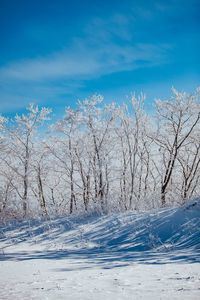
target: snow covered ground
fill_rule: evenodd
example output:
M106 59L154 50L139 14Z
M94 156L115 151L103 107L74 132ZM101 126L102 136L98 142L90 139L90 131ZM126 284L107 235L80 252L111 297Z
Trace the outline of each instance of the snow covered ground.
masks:
M0 299L78 299L82 300L91 299L115 299L170 299L200 299L200 200L196 200L181 208L166 209L151 213L137 214L132 212L107 216L99 216L95 215L78 217L66 217L43 221L36 220L20 222L11 222L0 226Z

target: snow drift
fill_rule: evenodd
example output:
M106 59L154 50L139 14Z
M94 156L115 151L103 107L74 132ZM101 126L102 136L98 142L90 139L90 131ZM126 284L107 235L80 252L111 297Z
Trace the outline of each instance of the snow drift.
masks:
M1 224L1 237L0 241L1 255L1 260L10 259L25 259L38 258L61 259L72 255L74 259L79 256L110 261L117 261L136 260L141 262L148 261L155 263L163 262L163 260L186 260L190 262L200 262L200 198L187 203L184 207L165 209L148 213L136 213L130 212L104 216L99 216L95 215L74 217L63 217L45 221L37 220L18 222L15 221L5 225ZM165 254L160 257L160 253Z

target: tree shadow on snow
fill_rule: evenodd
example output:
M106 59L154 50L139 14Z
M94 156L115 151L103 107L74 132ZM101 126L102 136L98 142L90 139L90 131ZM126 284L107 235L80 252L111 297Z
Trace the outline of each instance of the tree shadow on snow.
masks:
M173 251L167 252L147 251L142 252L114 251L107 251L104 249L89 249L85 250L63 250L35 251L29 252L25 251L9 253L4 253L0 254L0 261L19 261L38 260L42 259L49 260L65 260L67 266L56 271L68 271L85 269L94 267L94 266L105 269L108 269L125 266L136 263L143 264L152 264L181 263L200 263L200 252Z

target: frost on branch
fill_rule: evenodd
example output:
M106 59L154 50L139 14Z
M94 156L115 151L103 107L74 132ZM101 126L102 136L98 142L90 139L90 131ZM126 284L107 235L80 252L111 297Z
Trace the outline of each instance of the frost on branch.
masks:
M146 98L143 94L137 96L133 94L127 102L120 105L115 103L103 104L103 96L95 95L83 101L78 101L76 108L66 108L63 117L50 127L48 133L38 130L42 126L49 120L50 109L40 107L31 104L28 108L26 114L18 116L13 120L8 122L5 118L0 117L1 146L0 158L1 162L0 178L1 185L0 210L3 215L10 213L24 216L68 214L97 211L105 213L112 211L141 210L146 210L158 207L184 203L189 199L200 195L200 134L200 115L199 88L192 94L178 91L172 87L172 95L169 99L156 101L155 114L144 110Z

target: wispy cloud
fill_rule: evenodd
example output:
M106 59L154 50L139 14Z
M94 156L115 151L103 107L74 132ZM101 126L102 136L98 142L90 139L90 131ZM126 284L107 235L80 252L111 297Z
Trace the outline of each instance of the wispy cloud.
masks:
M20 60L12 61L0 66L0 108L1 112L15 111L26 106L28 102L35 102L47 105L53 103L55 106L65 102L63 99L81 97L85 97L86 91L91 90L95 92L92 86L92 80L107 75L130 70L142 69L166 63L170 49L170 45L162 43L149 43L145 42L141 39L137 40L136 35L137 22L131 14L117 13L109 17L95 18L89 20L82 29L79 34L67 40L67 46L56 52L43 56L39 55L34 58L25 58Z
M71 42L71 47L56 53L51 54L45 57L37 57L33 59L26 59L8 64L0 68L0 79L12 80L35 81L48 80L61 78L69 78L71 79L84 78L88 79L115 72L147 66L154 64L159 64L164 62L166 58L167 45L140 44L134 43L133 33L130 29L130 20L119 14L108 20L98 19L94 19L83 31L82 37L74 38Z

